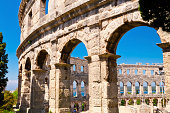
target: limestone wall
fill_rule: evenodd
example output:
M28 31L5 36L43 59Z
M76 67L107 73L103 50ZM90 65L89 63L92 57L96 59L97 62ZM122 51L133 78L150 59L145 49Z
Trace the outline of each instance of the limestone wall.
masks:
M19 21L21 29L21 42L17 50L17 55L19 59L19 67L22 66L22 73L19 73L22 77L20 106L24 112L42 112L45 108L46 103L48 103L49 109L54 113L67 113L70 109L70 83L71 65L69 61L70 54L76 46L81 42L85 44L88 54L86 58L88 60L89 88L89 111L92 113L118 113L118 92L117 65L116 61L120 56L115 54L119 41L125 33L135 27L142 26L149 26L148 22L143 21L138 10L139 5L137 0L83 0L71 1L50 0L48 5L49 9L48 14L45 14L45 0L22 0L19 11ZM170 47L169 40L170 34L166 33L159 29L157 33L159 34L162 43L157 45L162 48L164 53L163 64L165 72L166 98L170 99L169 92L170 94L169 71L169 55ZM40 99L35 98L36 93L38 97L49 98L49 102L44 102ZM28 66L30 75L29 84L25 84L28 80L26 76ZM36 106L35 102L42 103L38 106ZM45 87L48 87L49 91L45 91ZM27 59L29 59L29 66L28 64ZM40 66L39 67L39 63L44 65ZM39 76L41 72L42 76ZM29 88L29 90L23 90ZM26 92L29 95L25 95ZM49 97L45 96L49 94ZM47 68L40 68L45 67Z

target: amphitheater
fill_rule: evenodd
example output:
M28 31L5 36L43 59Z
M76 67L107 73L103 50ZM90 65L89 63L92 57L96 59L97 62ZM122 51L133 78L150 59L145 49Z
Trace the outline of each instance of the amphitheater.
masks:
M132 112L137 113L136 108L127 110L121 108L120 103L125 100L126 105L133 99L135 107L137 99L141 98L142 102L146 98L150 100L150 106L152 106L153 99L157 98L157 107L161 107L161 99L165 98L167 107L160 108L170 112L170 50L170 33L165 32L160 28L155 28L161 40L161 44L157 44L163 51L163 66L145 64L147 65L126 65L128 64L117 65L117 59L121 57L116 54L117 46L120 40L125 33L133 28L140 26L148 26L150 27L148 22L143 21L138 10L139 7L138 0L48 0L21 0L19 11L19 21L21 32L20 44L17 50L17 56L19 60L19 74L18 78L19 82L18 87L19 98L18 99L19 113L46 113L50 112L55 113L68 113L74 111L80 102L83 102L84 107L81 107L82 103L79 106L79 112L84 110L88 113L113 113ZM79 68L89 72L84 73L87 76L81 75L83 72L74 72L72 64L77 63L70 59L70 54L73 50L82 41L86 47L88 54L85 58L87 61L85 67L79 67ZM73 79L79 78L76 82L80 85L80 78L84 80L85 90L85 96L81 97L80 86L77 87L76 98L73 94ZM165 88L165 94L160 94L161 90L160 85L161 80L164 80ZM145 110L149 109L146 104L143 104L139 110L141 113ZM152 94L152 82L154 82L156 89L155 94ZM120 93L122 89L119 84L123 84L124 94ZM138 82L140 90L135 87L133 87ZM144 94L144 89L148 89L148 94ZM138 68L137 75L133 68ZM148 88L144 87L144 81L148 86ZM130 92L127 85L131 84ZM46 6L48 3L48 9ZM78 101L77 98L81 98Z

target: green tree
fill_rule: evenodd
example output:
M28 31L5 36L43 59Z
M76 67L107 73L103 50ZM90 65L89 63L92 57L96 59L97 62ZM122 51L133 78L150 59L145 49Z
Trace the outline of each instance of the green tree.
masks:
M136 104L139 105L140 105L141 101L140 99L137 99Z
M121 106L125 106L126 102L125 100L121 100Z
M6 52L5 47L6 49L6 43L2 42L3 38L1 31L0 33L0 108L3 104L3 102L2 102L4 98L3 90L4 90L7 84L8 78L6 77L5 76L8 71L7 70L8 66L7 68L8 59L8 55L4 52Z
M133 99L131 99L128 101L128 105L133 105L134 103Z
M145 99L145 102L148 106L150 101L149 100L149 99Z
M15 100L14 105L18 104L17 103L18 95L18 89L16 89L13 93L14 98Z
M159 99L153 99L153 106L157 106L158 100Z
M15 98L13 94L9 91L5 91L4 96L3 104L0 108L0 113L2 111L6 111L4 110L9 111L13 111L13 106L15 102Z
M161 27L164 31L170 32L170 4L169 0L139 0L140 7L139 8L139 9L141 13L141 15L143 19L144 20L149 22L151 26L155 27L153 28L157 28Z
M136 94L139 94L139 90L136 90Z

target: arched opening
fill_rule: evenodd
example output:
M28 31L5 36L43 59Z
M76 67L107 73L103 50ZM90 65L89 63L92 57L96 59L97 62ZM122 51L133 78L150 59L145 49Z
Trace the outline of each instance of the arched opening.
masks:
M37 65L39 69L44 69L49 68L47 66L50 64L46 64L44 63L49 63L49 59L50 59L47 52L44 50L43 50L39 52L37 59ZM45 67L45 66L46 66L47 67Z
M73 81L73 97L77 97L77 85L78 85L76 81Z
M146 100L145 98L145 102L148 106L150 102L150 100L148 98Z
M137 99L136 102L137 105L140 105L141 103L141 99Z
M84 103L82 103L82 111L86 111L86 104Z
M120 56L122 57L117 60L117 64L123 64L121 63L136 65L137 62L141 62L142 64L151 63L149 64L156 63L162 63L163 61L163 57L161 48L160 48L155 44L157 43L161 43L160 38L158 35L156 30L152 28L148 27L145 26L149 26L148 25L141 22L128 22L118 27L111 35L107 43L107 47L106 48L108 53L111 53L115 55L122 55ZM133 77L135 78L136 77L135 81L136 80L138 80L145 81L144 77L148 74L148 70L138 68L132 70L133 75L137 75ZM148 83L144 82L141 88L140 94L148 94ZM141 75L146 75L142 77L144 78L138 77Z
M143 83L143 88L144 94L148 94L148 83L146 82Z
M129 105L133 105L134 104L134 100L133 99L129 99L128 104Z
M30 82L31 78L31 62L29 56L26 60L25 67L24 65L25 73L22 77L22 84L21 85L23 89L24 87L24 89L21 93L21 108L19 109L22 109L25 113L28 106L29 108L29 104L30 98L29 100L30 96L31 86L31 80Z
M152 94L155 94L156 92L156 83L154 82L151 83L152 90Z
M121 100L121 104L119 105L124 106L126 105L126 100L122 99L124 100Z
M123 82L120 82L120 93L121 95L124 94L124 86Z
M61 64L65 64L70 65L71 63L70 71L71 69L71 73L68 78L70 78L70 81L73 81L73 84L71 86L73 85L72 91L70 92L73 92L73 96L71 98L70 102L71 106L75 106L71 103L76 103L77 101L83 103L83 100L85 100L87 101L86 105L86 109L84 109L85 111L89 109L88 104L89 106L88 102L89 98L88 93L88 61L83 57L88 56L87 50L84 44L84 43L77 39L74 39L70 40L66 43L61 52L61 57L60 62ZM71 108L71 112L74 112L75 109L73 108ZM68 69L64 71L69 71L69 69ZM76 79L77 82L74 81ZM68 87L70 87L69 85ZM75 98L76 97L78 98Z
M158 102L158 99L154 98L153 101L153 106L157 106Z
M25 66L25 69L28 71L32 70L31 69L31 63L30 58L27 58Z
M164 82L160 82L160 93L163 93L164 95Z
M127 84L127 88L128 94L132 94L132 83L128 81Z
M32 110L36 110L35 109L39 111L39 112L43 110L45 112L49 112L49 82L50 68L49 64L50 66L50 57L46 50L41 50L38 54L36 58L36 61L37 67L33 72L35 76L33 76L32 80L32 84L31 91L32 89L31 98L31 106L32 104L31 108ZM36 98L38 97L39 99ZM38 105L36 104L39 103Z
M74 106L74 111L72 112L77 113L79 111L79 107L78 103L75 103Z
M140 94L140 86L139 82L136 82L135 84L136 94Z
M83 80L81 83L81 96L85 97L84 96L86 95L85 90L85 84Z

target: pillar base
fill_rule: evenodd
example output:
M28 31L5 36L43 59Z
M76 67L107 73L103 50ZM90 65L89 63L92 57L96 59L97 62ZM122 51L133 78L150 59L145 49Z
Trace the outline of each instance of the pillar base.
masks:
M170 113L170 101L169 101L166 106L165 110L169 113Z
M30 109L27 109L27 113L45 113L45 110L43 109L37 109L39 108L35 109L37 108L32 109L28 108Z

